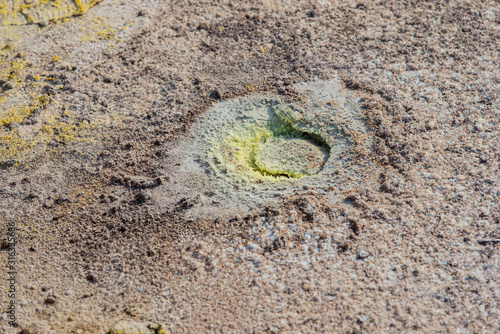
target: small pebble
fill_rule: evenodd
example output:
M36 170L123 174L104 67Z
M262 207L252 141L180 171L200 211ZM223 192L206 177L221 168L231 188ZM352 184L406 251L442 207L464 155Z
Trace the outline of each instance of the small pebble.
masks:
M45 304L54 304L56 302L56 298L55 295L49 295L45 300Z
M364 259L368 257L369 255L369 253L365 251L360 251L357 256L359 260L360 259Z
M3 89L5 91L10 90L14 88L13 84L10 82L6 82L5 84L4 82Z

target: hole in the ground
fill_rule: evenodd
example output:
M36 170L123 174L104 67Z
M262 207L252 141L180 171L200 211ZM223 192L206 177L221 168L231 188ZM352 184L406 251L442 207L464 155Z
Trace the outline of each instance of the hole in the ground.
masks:
M254 118L246 118L232 125L232 130L222 141L219 145L214 158L215 162L224 167L228 173L246 174L258 179L264 178L269 180L288 178L296 179L320 173L329 157L330 153L330 146L322 134L308 132L301 129L297 125L301 114L297 109L282 105L277 101L269 101L268 105Z

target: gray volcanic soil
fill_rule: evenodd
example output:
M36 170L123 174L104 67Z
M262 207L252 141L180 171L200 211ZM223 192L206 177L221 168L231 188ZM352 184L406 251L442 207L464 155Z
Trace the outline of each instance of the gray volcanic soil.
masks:
M0 223L5 234L9 221L17 224L17 315L19 327L13 330L2 313L1 333L51 333L104 333L124 318L137 327L160 323L172 333L211 332L329 332L352 333L393 332L443 332L488 333L500 331L499 291L500 190L499 186L500 80L500 5L494 1L415 2L409 1L288 2L248 1L218 3L208 2L104 1L79 18L41 28L26 26L27 39L46 42L18 46L26 58L56 79L48 83L51 100L46 109L64 120L61 106L68 106L75 118L91 125L85 135L88 141L51 140L37 144L22 161L15 157L4 160L0 172ZM293 85L318 79L329 80L338 76L346 88L371 96L363 102L364 121L374 134L373 155L379 171L357 186L335 194L340 199L333 203L314 189L283 195L266 205L252 206L242 200L242 207L219 216L216 210L203 217L192 214L200 204L210 207L210 189L198 197L161 198L161 189L174 180L164 170L172 149L185 140L191 125L217 102L257 93L303 98ZM104 13L133 22L112 48L82 42L77 25ZM32 124L5 125L1 131L27 133L45 120L34 114ZM65 54L68 64L78 63L77 70L49 62L56 51ZM3 240L1 258L6 262L8 245ZM5 292L0 297L2 308L8 300Z

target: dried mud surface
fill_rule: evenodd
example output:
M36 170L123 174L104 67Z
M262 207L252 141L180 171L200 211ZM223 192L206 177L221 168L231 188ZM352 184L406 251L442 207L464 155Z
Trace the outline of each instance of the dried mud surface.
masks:
M0 139L0 215L2 267L8 263L7 225L16 223L17 329L9 326L6 312L1 314L0 333L105 333L126 318L136 327L158 324L171 333L215 332L228 333L336 332L340 333L423 332L493 333L500 331L499 296L500 190L499 184L500 136L500 5L494 1L257 1L175 1L101 1L84 15L44 26L2 27ZM374 135L373 155L380 172L367 182L338 193L334 204L314 189L280 196L269 204L217 213L211 190L189 197L162 199L161 194L170 178L163 167L175 142L185 139L191 124L218 101L258 93L271 93L301 99L293 84L337 77L349 88L373 96L364 100L363 117ZM201 203L214 205L213 216L201 218L193 214ZM7 306L7 283L2 279L0 301ZM348 185L351 175L343 175Z

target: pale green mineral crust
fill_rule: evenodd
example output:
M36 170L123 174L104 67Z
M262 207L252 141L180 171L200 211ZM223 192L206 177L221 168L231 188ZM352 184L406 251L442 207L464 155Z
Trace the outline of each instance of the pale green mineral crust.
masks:
M307 121L303 122L301 113L280 104L276 101L261 104L254 107L254 117L233 122L227 126L229 130L225 137L216 136L209 154L215 163L215 169L227 175L246 182L251 181L275 181L287 178L300 178L320 173L328 159L330 147L322 134L309 131L306 125Z
M0 0L0 26L13 25L22 25L32 23L39 23L51 21L82 14L93 5L101 1L102 0Z

